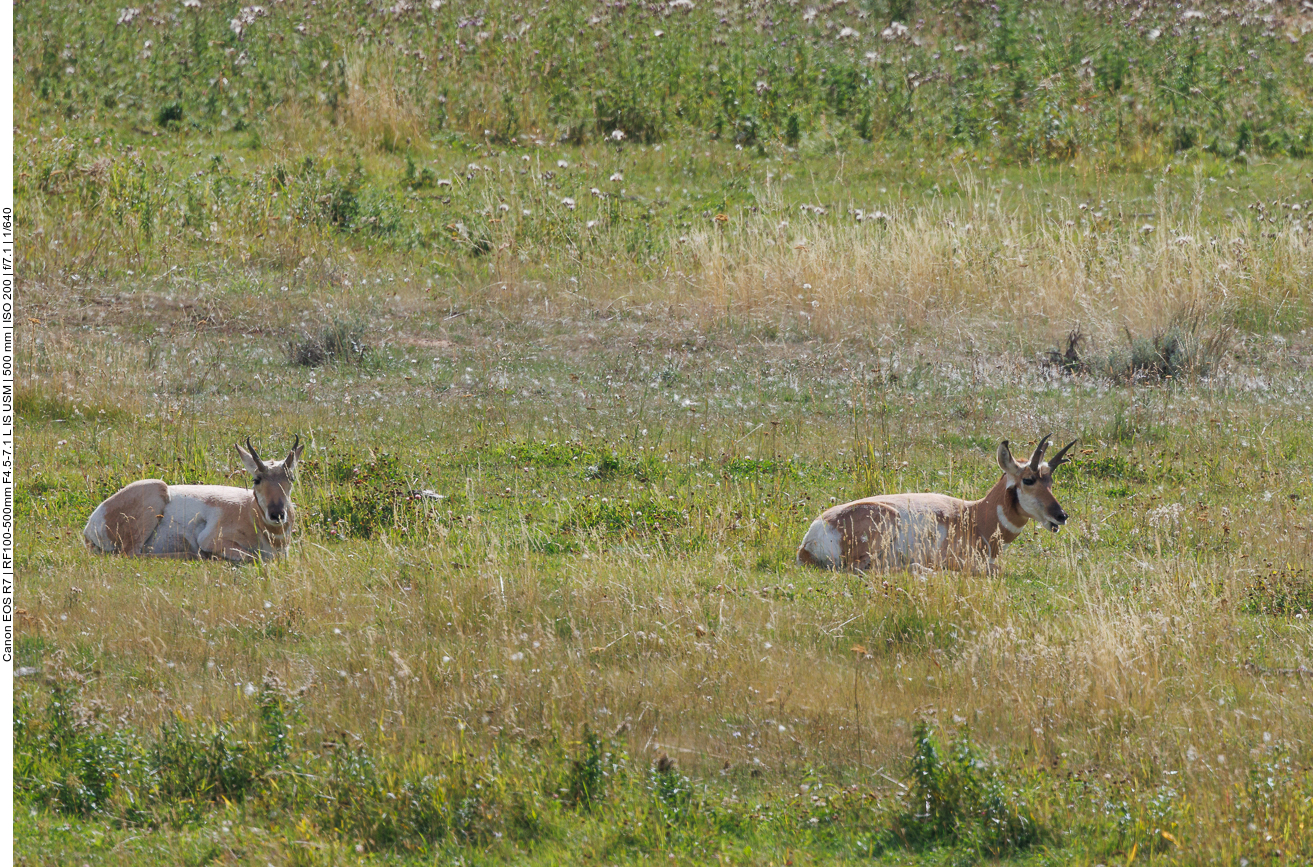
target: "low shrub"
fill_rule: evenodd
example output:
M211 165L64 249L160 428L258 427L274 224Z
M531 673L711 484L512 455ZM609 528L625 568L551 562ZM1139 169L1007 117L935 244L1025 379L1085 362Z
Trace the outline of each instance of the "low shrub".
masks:
M1313 609L1313 576L1306 567L1266 562L1264 567L1246 581L1242 593L1242 609L1253 614L1280 616L1290 616L1301 613L1306 617Z
M325 326L317 334L305 334L298 340L290 341L288 345L288 360L294 365L306 367L317 367L329 363L343 362L360 364L369 356L371 349L365 338L365 329L362 324L337 321Z
M916 726L914 747L909 770L912 785L907 797L907 809L893 818L894 831L906 844L917 848L945 844L968 844L995 858L1028 848L1041 840L1042 828L1020 792L1010 789L978 752L964 731L946 752L934 730L924 722Z

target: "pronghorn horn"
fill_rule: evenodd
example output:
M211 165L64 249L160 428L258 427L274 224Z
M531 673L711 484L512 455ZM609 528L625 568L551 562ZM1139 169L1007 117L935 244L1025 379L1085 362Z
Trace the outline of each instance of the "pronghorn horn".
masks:
M291 451L296 451L299 447L299 433L295 435L294 444Z
M1070 459L1066 457L1067 453L1078 440L1073 440L1058 452L1050 462L1050 471L1054 470L1059 466L1065 463L1071 463Z
M253 446L249 437L249 435L246 440L247 448L258 468L262 472L266 472L266 467L264 463L260 458L256 450Z
M1043 462L1044 453L1047 449L1051 434L1043 437L1034 451L1028 463L1030 467L1037 470Z

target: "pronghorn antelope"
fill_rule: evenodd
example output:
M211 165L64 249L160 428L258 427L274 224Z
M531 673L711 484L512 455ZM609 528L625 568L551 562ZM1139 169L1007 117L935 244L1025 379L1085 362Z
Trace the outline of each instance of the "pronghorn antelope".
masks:
M235 446L241 461L253 478L253 489L216 485L169 485L159 479L146 479L129 484L101 503L90 516L83 535L89 545L100 552L150 556L218 558L241 562L285 554L293 526L294 510L290 497L295 467L303 449L298 436L285 461L263 462L247 437L247 449Z
M1062 449L1050 462L1043 461L1050 437L1044 436L1025 465L1018 465L1011 453L1008 441L1003 439L997 451L997 461L1004 474L981 500L967 501L941 494L918 493L877 496L831 507L812 523L797 554L799 562L833 569L882 570L916 566L995 574L998 555L1018 536L1030 518L1056 533L1069 518L1052 494L1053 470L1069 460L1066 456L1074 441Z

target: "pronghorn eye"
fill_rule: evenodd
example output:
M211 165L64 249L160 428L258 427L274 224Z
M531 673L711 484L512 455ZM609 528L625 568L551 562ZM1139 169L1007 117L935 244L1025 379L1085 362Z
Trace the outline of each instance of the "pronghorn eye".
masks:
M1033 485L1036 480L1033 476L1028 478L1023 478L1023 484L1028 485Z
M263 479L259 476L255 476L253 481L254 485L258 485L262 483Z

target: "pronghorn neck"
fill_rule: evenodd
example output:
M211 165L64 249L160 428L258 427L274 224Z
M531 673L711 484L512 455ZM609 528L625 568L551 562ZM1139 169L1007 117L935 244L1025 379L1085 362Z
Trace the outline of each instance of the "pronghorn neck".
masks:
M1017 538L1030 518L1021 510L1015 486L1009 484L1008 476L1004 474L982 499L975 501L971 505L975 525L983 538L992 542L996 538L1004 544L1010 543Z

